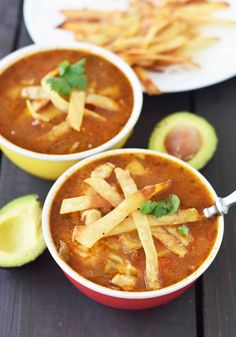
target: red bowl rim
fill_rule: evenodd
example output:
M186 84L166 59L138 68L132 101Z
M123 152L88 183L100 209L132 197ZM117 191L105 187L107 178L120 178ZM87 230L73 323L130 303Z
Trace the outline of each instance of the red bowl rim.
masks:
M197 176L208 189L215 201L219 198L211 185L202 174L188 164L179 159L164 153L157 152L150 150L134 148L132 149L123 149L107 151L82 160L71 167L58 178L50 190L46 198L43 209L42 219L42 223L44 238L49 251L56 262L65 273L77 283L96 292L112 297L127 299L144 299L161 297L177 291L184 288L194 282L197 278L203 274L213 261L218 252L223 238L224 226L224 219L222 215L219 216L218 221L218 230L216 239L211 251L208 256L199 268L191 274L182 280L170 286L156 290L148 291L136 292L120 291L104 287L86 279L75 271L59 257L50 230L50 212L53 200L57 192L66 180L76 171L81 167L96 159L118 154L133 153L149 154L168 159L188 169Z

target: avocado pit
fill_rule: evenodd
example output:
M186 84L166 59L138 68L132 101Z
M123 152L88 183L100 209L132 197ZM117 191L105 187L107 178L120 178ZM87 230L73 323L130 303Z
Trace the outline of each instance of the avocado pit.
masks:
M187 161L193 157L201 148L202 142L201 136L198 130L192 126L186 125L181 125L173 128L167 135L165 139L165 146L168 153L181 159Z

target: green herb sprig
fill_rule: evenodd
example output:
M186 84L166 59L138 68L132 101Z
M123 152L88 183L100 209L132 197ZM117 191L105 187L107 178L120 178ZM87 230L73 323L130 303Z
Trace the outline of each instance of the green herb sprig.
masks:
M183 236L187 236L189 233L189 228L185 225L181 225L181 226L177 228L178 233L182 235Z
M51 89L52 90L59 93L59 94L67 96L70 95L71 91L74 89L86 90L86 89L88 85L88 78L85 73L85 67L86 59L82 59L79 61L71 65L69 61L65 60L60 63L59 64L58 69L59 67L59 75L58 77L54 77L48 78L46 82L50 85Z
M178 196L174 194L171 194L167 199L158 201L152 201L148 200L143 202L141 205L140 210L143 215L152 214L156 217L158 218L164 215L170 214L174 214L179 208L180 204L180 200Z

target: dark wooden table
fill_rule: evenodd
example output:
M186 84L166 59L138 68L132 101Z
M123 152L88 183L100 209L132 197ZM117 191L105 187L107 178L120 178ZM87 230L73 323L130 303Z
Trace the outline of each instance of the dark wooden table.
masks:
M4 269L0 270L0 337L152 337L236 337L236 208L234 208L226 218L226 227L224 239L220 252L212 265L190 290L174 301L164 306L154 309L136 312L128 312L111 309L98 304L87 298L68 282L52 259L47 251L38 260L22 268L9 270ZM217 152L214 158L202 172L213 185L220 196L230 193L236 186L236 77L223 83L198 91L152 97L145 96L143 111L134 133L126 147L146 147L149 134L155 123L168 114L179 110L189 110L205 117L215 126L220 140ZM23 23L22 12L22 1L16 0L0 0L0 57L3 57L14 50L32 43ZM2 156L1 161L0 187L1 205L18 196L30 193L38 193L43 201L52 183L34 177L24 172L12 164L6 157Z

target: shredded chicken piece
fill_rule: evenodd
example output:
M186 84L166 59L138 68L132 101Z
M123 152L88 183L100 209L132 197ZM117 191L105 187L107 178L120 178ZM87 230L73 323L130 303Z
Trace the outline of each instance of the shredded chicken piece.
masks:
M135 276L119 274L117 274L112 278L111 282L112 284L121 288L122 290L131 291L133 290L136 284L137 280L137 279Z
M93 178L102 178L104 179L109 178L115 167L115 165L109 162L106 163L101 165L100 165L94 170L92 171L91 176Z
M101 212L99 210L95 209L89 209L91 210L86 210L82 212L81 216L81 220L85 222L86 225L88 225L101 218L102 216Z
M68 245L68 244L61 240L60 239L59 255L66 263L70 258L70 249Z
M105 272L117 272L121 274L130 275L136 276L138 274L138 270L131 264L129 260L123 260L120 256L113 253L110 253L106 262L105 267Z
M100 262L101 258L101 254L103 250L104 246L103 245L99 243L89 249L81 244L75 243L73 245L73 253L83 257L83 260L80 262L86 267L84 268L89 267L89 268L93 267L94 268Z
M22 88L21 92L21 96L24 98L27 98L33 100L47 100L49 103L49 98L47 94L44 89L40 86L30 86Z
M136 231L131 233L125 233L120 235L119 240L120 243L124 253L126 254L130 254L134 251L141 248L142 246L141 242Z

